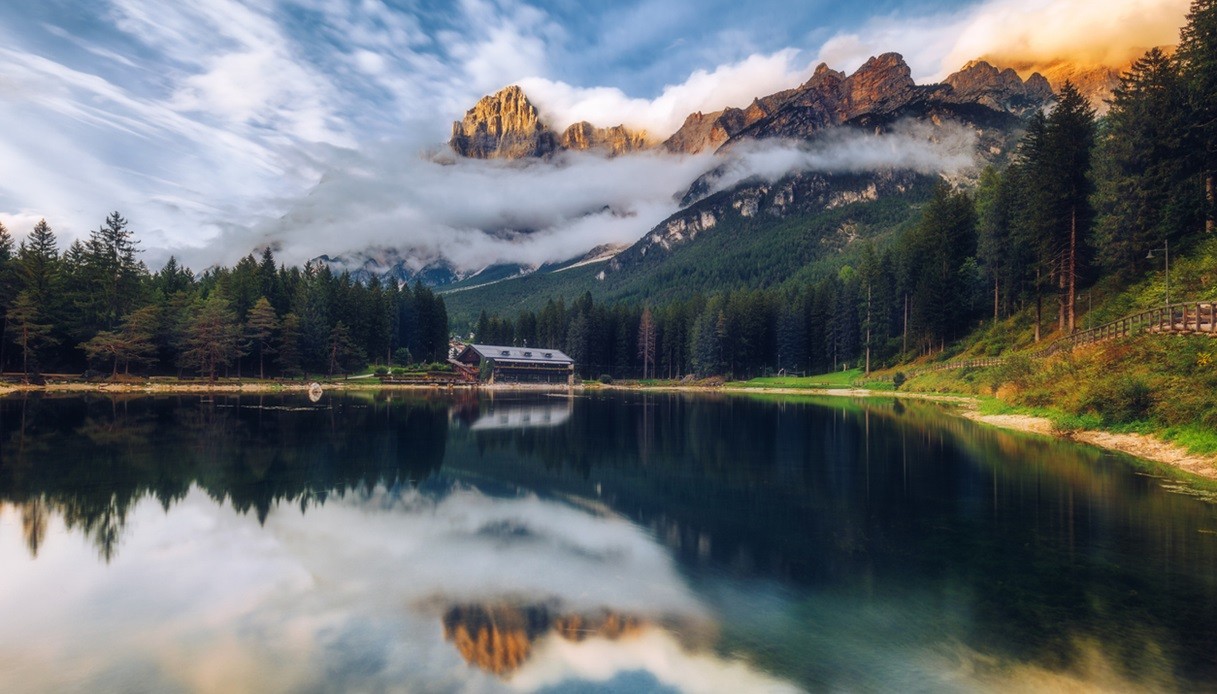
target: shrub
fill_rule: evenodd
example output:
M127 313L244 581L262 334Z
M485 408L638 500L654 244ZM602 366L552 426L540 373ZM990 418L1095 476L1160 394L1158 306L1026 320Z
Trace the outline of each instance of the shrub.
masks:
M1106 424L1124 424L1145 419L1153 406L1153 393L1149 385L1140 377L1123 375L1112 381L1097 384L1090 394L1087 405L1102 418Z
M906 375L901 371L897 371L893 376L892 382L895 390L899 390L902 385L906 382Z
M992 368L989 373L992 380L991 389L994 393L1004 385L1009 384L1020 390L1025 389L1029 386L1031 379L1035 372L1035 366L1030 358L1024 355L1016 355L1007 358L999 365Z
M382 366L380 366L375 369L375 376L384 376L388 374L388 369Z
M611 375L607 374L601 374L598 379L601 384L609 385L613 383L613 379Z

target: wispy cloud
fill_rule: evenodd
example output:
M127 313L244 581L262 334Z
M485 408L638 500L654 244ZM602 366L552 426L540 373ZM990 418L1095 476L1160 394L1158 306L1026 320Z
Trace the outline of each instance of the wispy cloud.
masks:
M887 51L902 52L913 69L914 77L922 81L936 81L961 68L968 61L983 58L1004 62L1045 62L1063 60L1120 68L1152 46L1177 43L1179 29L1184 23L1189 0L1112 0L1100 3L1087 0L989 0L978 4L926 14L891 13L874 17L855 30L839 32L826 41L820 50L820 58L842 69L854 69L870 56Z
M980 54L1049 56L1061 52L1109 61L1139 46L1173 41L1187 0L1119 0L1109 3L992 0L976 5L925 6L866 19L862 11L817 1L783 13L780 28L724 1L697 6L643 1L601 8L507 0L470 0L405 10L380 0L202 0L185 4L150 0L105 0L96 4L69 1L50 8L0 9L0 27L11 39L0 52L0 218L18 235L29 232L29 220L46 216L65 242L82 236L115 208L127 214L155 266L171 252L186 255L197 268L250 251L271 236L293 260L321 251L342 252L340 240L359 239L375 244L421 243L422 255L443 251L473 265L501 252L524 262L643 233L697 166L644 158L632 174L652 187L643 191L607 179L622 174L623 163L565 162L597 195L569 191L592 214L554 213L540 168L509 184L512 170L469 174L465 166L439 168L416 154L447 139L449 123L485 93L520 82L559 127L581 119L603 126L626 123L663 139L691 112L747 105L753 98L801 83L819 59L847 72L880 51L903 51L921 80L938 78ZM535 239L553 238L525 253L503 239L500 211L457 221L416 200L415 190L459 207L495 209L505 189L538 208ZM317 199L360 214L326 221ZM445 184L471 186L462 200L435 190ZM346 219L367 221L367 232L347 233ZM784 3L760 4L773 14Z
M801 59L799 50L789 49L770 55L753 55L737 63L721 66L712 71L697 70L682 83L667 86L655 99L632 98L618 88L579 88L560 82L539 78L522 79L521 85L542 111L559 127L585 120L603 128L621 124L646 130L656 139L663 139L675 132L689 114L697 111L712 112L728 107L745 107L755 98L796 86L810 76L810 66Z
M608 611L655 621L676 617L710 634L710 611L686 584L668 552L633 523L532 496L493 498L465 488L437 497L409 491L396 496L379 487L369 495L334 498L303 515L292 504L273 510L262 528L253 515L239 515L194 488L167 514L153 498L140 502L129 513L131 532L116 563L99 567L94 549L64 528L62 518L51 519L51 536L37 560L10 562L0 579L0 605L8 618L0 627L0 643L56 643L61 649L25 648L17 686L49 690L127 681L133 671L153 689L299 691L321 682L342 690L499 691L559 684L571 677L603 682L622 672L644 671L680 691L701 691L727 683L743 690L788 691L793 686L710 649L697 653L656 626L637 641L589 638L573 649L541 639L516 681L504 683L463 663L455 646L444 641L440 618L448 605L551 604L574 613ZM0 505L0 557L21 556L26 552L14 513ZM123 614L124 628L115 632L112 615ZM78 656L68 669L60 658Z
M713 170L712 189L724 189L753 176L774 180L794 171L851 172L898 169L952 175L975 165L975 133L967 128L910 123L883 135L854 131L826 135L812 146L776 140L735 147L724 155L679 156L656 152L608 159L592 153L569 153L553 160L509 162L423 157L414 150L388 147L372 153L338 152L330 170L309 194L292 202L284 215L247 228L233 228L221 243L234 255L223 259L230 263L250 247L265 245L281 249L280 257L295 263L323 254L350 254L356 265L363 256L388 256L393 248L415 270L443 258L462 271L476 271L492 263L515 263L532 266L573 258L602 243L632 243L680 208L677 201L697 178Z

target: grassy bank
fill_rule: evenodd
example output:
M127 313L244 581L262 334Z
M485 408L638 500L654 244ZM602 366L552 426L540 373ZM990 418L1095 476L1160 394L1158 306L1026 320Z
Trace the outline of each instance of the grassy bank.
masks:
M746 381L737 381L726 383L724 387L740 389L788 389L801 390L846 389L855 387L854 383L861 379L862 373L860 369L842 370L807 377L791 376L760 377Z
M1217 451L1217 341L1205 336L1165 336L1143 335L1073 350L1047 359L1012 356L1002 366L980 369L959 369L912 376L902 389L912 392L957 393L986 396L981 410L991 414L1025 414L1047 418L1061 431L1099 430L1116 433L1149 434L1178 444L1195 453L1210 455Z

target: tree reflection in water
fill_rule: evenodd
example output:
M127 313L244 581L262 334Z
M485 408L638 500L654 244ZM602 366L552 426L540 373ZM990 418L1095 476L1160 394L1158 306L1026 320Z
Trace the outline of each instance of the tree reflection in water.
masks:
M63 398L32 396L0 399L0 500L21 506L29 549L35 556L44 537L47 514L61 515L68 529L80 531L91 539L103 559L110 561L118 550L129 510L145 496L153 496L167 510L197 485L218 503L227 503L240 513L254 513L261 522L276 504L321 505L330 494L368 493L379 484L391 488L419 483L441 467L447 442L448 403L422 399L333 399L313 407L301 407L292 399L257 396L222 396L153 398L134 396Z
M922 653L926 643L951 642L977 672L1004 674L1011 662L1058 674L1074 672L1095 660L1110 665L1114 684L1169 688L1212 687L1217 681L1217 516L1213 504L1164 490L1159 473L1093 449L982 428L928 406L896 402L635 394L550 399L498 393L490 397L328 396L314 407L299 397L0 398L0 501L16 506L29 553L46 552L49 518L85 534L108 562L119 551L129 512L141 498L153 497L167 510L194 490L264 523L275 508L321 506L336 495L350 499L424 486L429 501L462 487L486 495L462 512L529 495L592 518L627 518L666 559L675 558L690 589L712 605L723 630L715 648L748 654L769 673L809 688L882 688L895 652ZM505 590L447 599L431 618L466 661L508 679L530 671L546 648L571 646L585 632L624 651L669 629L655 615L612 602L568 607L543 591L523 596ZM479 586L530 567L515 565L545 528L510 515L465 537L477 550L444 555L453 565L470 561L463 583ZM597 555L587 572L610 570L616 559ZM430 528L429 551L439 552L446 530ZM586 553L565 553L562 568L587 559ZM579 620L589 632L567 628Z

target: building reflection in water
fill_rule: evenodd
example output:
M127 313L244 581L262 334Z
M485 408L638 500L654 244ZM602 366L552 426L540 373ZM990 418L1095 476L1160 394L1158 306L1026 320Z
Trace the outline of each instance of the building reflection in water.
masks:
M573 399L555 397L538 400L509 400L496 402L493 398L480 401L475 400L462 402L453 407L450 413L450 418L473 431L493 431L541 428L555 428L565 424L570 420L573 410Z

